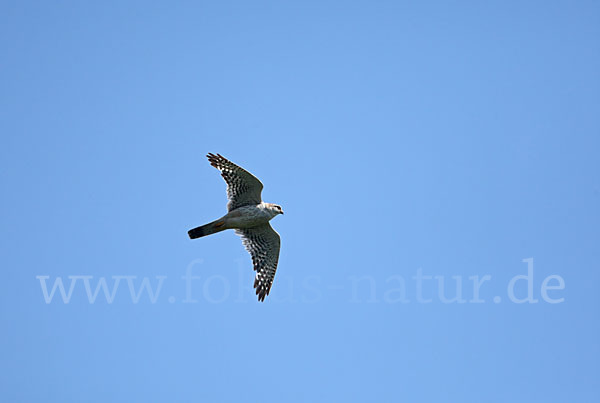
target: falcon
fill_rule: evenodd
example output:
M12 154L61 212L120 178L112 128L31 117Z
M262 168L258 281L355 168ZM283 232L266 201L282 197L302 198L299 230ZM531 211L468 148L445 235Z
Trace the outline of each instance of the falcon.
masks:
M280 214L284 214L280 205L262 202L261 195L263 185L257 178L247 171L218 154L208 153L207 158L211 165L219 170L227 185L228 213L222 217L210 223L189 230L188 234L191 239L195 239L230 229L234 229L237 235L241 236L242 242L252 259L253 267L256 272L254 286L259 301L263 301L270 291L277 267L280 248L280 235L271 227L269 220Z

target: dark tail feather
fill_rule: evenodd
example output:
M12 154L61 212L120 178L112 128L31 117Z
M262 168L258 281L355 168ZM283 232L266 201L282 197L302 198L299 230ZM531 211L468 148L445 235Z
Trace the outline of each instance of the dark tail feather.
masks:
M188 236L189 234L190 239L194 239L202 237L206 235L208 235L207 234L204 229L205 226L201 226L196 228L195 228L188 231Z
M223 227L224 222L218 220L202 226L200 226L195 228L188 231L188 236L189 234L190 239L194 239L206 236L215 233L222 231L226 228Z

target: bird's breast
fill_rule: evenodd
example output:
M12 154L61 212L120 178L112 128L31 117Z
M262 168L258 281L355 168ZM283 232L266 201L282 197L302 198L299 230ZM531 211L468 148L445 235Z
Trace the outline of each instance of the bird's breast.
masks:
M243 206L228 213L225 217L227 221L227 226L230 228L249 228L264 224L269 221L270 217L264 210L254 206Z

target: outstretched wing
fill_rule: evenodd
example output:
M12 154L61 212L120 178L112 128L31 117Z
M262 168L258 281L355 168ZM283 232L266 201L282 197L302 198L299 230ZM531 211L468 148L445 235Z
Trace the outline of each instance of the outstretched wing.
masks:
M253 205L261 203L261 193L263 186L259 180L247 171L218 154L209 153L207 157L212 166L220 170L222 176L227 183L228 211L231 211L239 207L247 205Z
M253 265L256 274L254 284L259 301L264 301L265 297L269 294L274 278L278 262L280 247L280 236L268 223L267 224L252 228L246 229L237 229L236 233L242 237L243 244L252 257Z

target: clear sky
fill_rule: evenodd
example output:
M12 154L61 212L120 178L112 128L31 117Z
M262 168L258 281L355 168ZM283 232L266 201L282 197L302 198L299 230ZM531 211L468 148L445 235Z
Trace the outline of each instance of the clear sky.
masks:
M0 152L2 284L0 291L0 401L14 402L596 402L600 392L599 212L600 192L600 4L593 1L269 1L151 2L2 1L0 8ZM283 239L279 267L271 293L264 303L256 302L250 258L232 230L191 242L186 230L218 218L226 211L225 183L205 159L206 152L220 153L254 173L264 184L263 200L281 204L286 214L271 221ZM108 295L97 285L106 280Z

